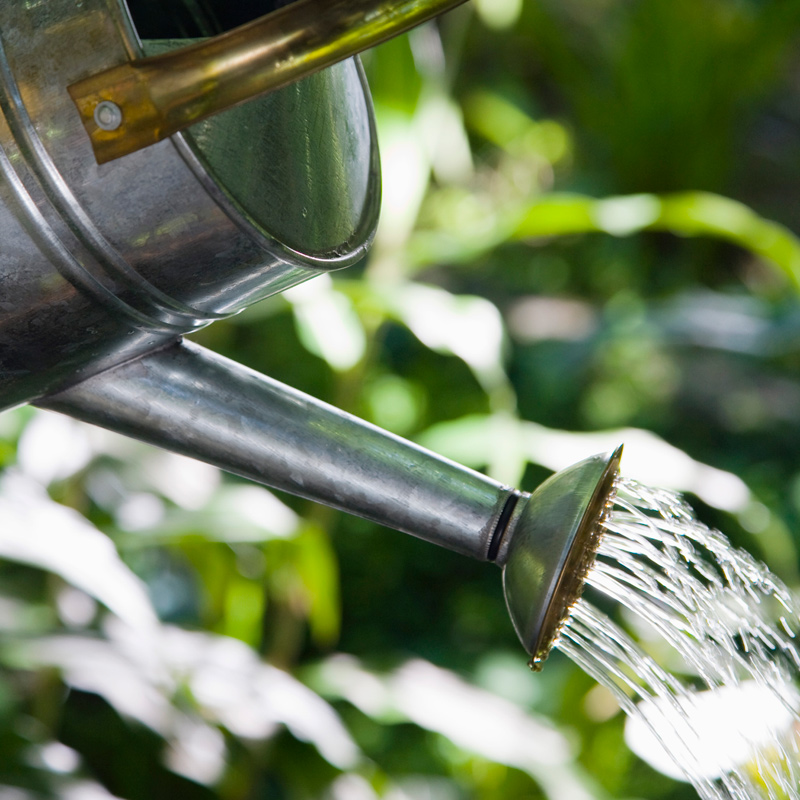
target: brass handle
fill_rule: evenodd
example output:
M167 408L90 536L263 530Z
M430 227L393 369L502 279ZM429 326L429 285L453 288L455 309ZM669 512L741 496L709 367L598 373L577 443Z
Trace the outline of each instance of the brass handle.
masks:
M464 2L466 0L301 0L212 39L162 55L135 60L94 75L67 87L92 142L97 162L101 164L142 149L219 112L300 79L388 39Z

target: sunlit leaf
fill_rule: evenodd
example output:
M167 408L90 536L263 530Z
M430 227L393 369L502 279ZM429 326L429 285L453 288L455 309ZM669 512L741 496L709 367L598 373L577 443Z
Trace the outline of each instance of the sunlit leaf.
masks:
M488 385L503 381L504 375L502 370L504 335L503 323L497 307L487 300L475 296L454 295L442 289L410 283L393 295L395 307L401 319L426 346L438 352L455 355L464 360L473 370L478 378Z
M552 800L565 797L588 800L594 796L589 783L576 763L568 740L544 720L526 712L514 704L470 684L453 673L421 660L408 661L392 673L381 675L366 669L352 657L334 656L314 670L313 682L327 695L346 699L366 714L379 719L400 721L404 719L437 733L464 750L478 754L492 762L517 767L532 776Z
M314 280L291 289L283 294L293 306L295 320L300 338L308 350L324 359L333 369L341 371L348 370L357 364L364 355L366 344L364 329L348 298L335 290L329 275L323 275Z
M322 645L329 645L335 641L338 635L341 622L341 604L339 594L339 575L337 558L326 532L313 525L307 524L296 542L294 566L303 585L308 602L308 617L311 633L316 642Z
M18 463L23 472L46 485L53 481L68 477L86 466L93 455L93 448L90 442L85 425L60 414L42 411L38 411L26 426L20 437L17 454Z
M119 624L108 626L109 639L68 636L43 637L37 640L16 642L11 650L15 664L30 667L49 665L61 670L65 681L76 688L101 695L122 715L136 720L158 732L171 745L165 756L174 763L179 750L184 761L197 751L196 737L203 726L217 725L244 739L261 740L272 737L280 725L285 725L297 739L311 743L333 765L342 769L355 767L362 755L334 710L323 699L287 673L260 661L254 650L236 639L167 627L142 631ZM181 708L176 696L188 685L195 707ZM205 736L220 741L210 731Z
M791 732L795 722L795 712L800 704L796 688L787 684L780 692L776 686L771 690L751 680L737 685L727 685L711 690L693 692L678 700L680 711L663 697L639 705L639 714L626 720L625 733L626 744L641 758L657 770L678 780L687 780L685 771L675 760L675 754L688 747L695 757L695 768L701 777L712 780L751 762L753 770L758 771L757 755L761 752L760 760L765 763L764 752L774 750L779 741L795 738ZM791 758L791 753L782 753L774 758ZM769 780L770 774L765 770L763 778ZM772 765L776 775L780 772Z
M639 195L601 199L596 199L578 195L548 195L535 200L528 208L515 233L518 238L540 237L597 231L617 235L627 235L646 230L661 230L683 236L706 236L732 242L752 252L780 270L797 287L800 283L800 240L786 227L762 217L742 203L722 196L704 192L686 192L672 195Z
M127 547L151 546L155 543L177 542L186 537L195 537L199 535L208 540L231 543L262 542L294 538L298 530L299 519L296 513L265 488L253 485L225 485L220 487L202 508L197 510L169 509L154 525L142 530L136 530L134 535L121 539Z
M468 97L465 104L466 119L470 127L493 143L519 155L523 155L527 152L535 153L552 164L561 160L568 152L570 145L568 135L563 126L552 120L535 120L506 98L488 91L476 91Z
M629 428L587 433L562 431L548 428L529 421L516 420L515 435L529 461L557 471L597 453L612 452L620 443L625 445L621 469L624 474L644 484L691 492L710 505L728 511L743 511L750 506L751 494L744 482L733 474L696 461L687 454L649 431ZM472 467L482 467L492 462L497 424L507 427L515 424L508 419L475 415L461 419L438 424L430 428L418 438L421 443L448 457L460 460Z
M472 237L466 230L456 239L449 231L423 231L415 236L410 249L419 267L437 260L457 262L473 259L506 241L545 239L558 236L591 233L604 233L615 236L627 236L651 230L664 231L685 237L706 237L733 243L753 253L782 274L797 288L800 284L800 239L785 226L761 216L742 203L726 197L705 192L686 192L681 194L661 195L644 194L596 199L585 195L552 193L540 195L532 200L504 210L504 223L490 231L479 230Z
M19 476L7 474L0 485L0 557L51 571L98 600L131 625L151 628L157 621L144 585L120 559L111 541L77 512L52 501L41 488Z

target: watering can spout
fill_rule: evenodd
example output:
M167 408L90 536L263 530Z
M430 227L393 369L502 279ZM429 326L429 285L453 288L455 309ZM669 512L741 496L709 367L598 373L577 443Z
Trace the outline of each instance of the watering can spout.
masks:
M509 497L518 497L517 492L471 470L440 457L335 408L192 343L181 342L91 378L67 390L36 401L39 405L215 465L257 482L343 510L433 542L448 549L480 559L488 559L495 531Z
M0 410L29 401L201 460L269 486L333 506L503 568L507 603L519 638L536 660L548 649L580 584L616 471L618 455L595 457L559 474L529 495L454 463L181 339L183 335L329 270L353 264L365 255L375 230L380 199L380 175L375 122L365 77L357 61L348 60L314 73L328 55L347 56L351 43L391 34L461 0L301 0L250 28L196 48L146 58L124 3L117 0L50 0L46 3L0 3L0 96L5 124L0 126L0 174L6 191L0 204L4 248L0 274L6 311L0 315ZM83 125L94 101L76 108L67 90L123 66L152 76L150 86L170 114L177 109L204 111L183 117L192 126L168 139L99 165ZM208 117L196 91L210 83L194 59L200 52L226 68L222 99L239 103L237 66L265 54L254 73L275 77L269 58L304 80ZM119 120L97 113L106 141L126 132L132 114L123 108ZM269 47L252 32L268 33Z
M180 342L90 378L77 385L36 401L39 405L209 463L251 480L352 513L479 560L494 561L502 567L506 600L516 632L537 665L544 657L579 590L595 548L599 524L617 473L620 453L593 457L555 475L530 495L499 483L192 343Z

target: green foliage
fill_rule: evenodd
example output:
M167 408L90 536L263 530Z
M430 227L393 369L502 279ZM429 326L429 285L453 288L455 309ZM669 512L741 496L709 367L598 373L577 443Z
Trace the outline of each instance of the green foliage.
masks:
M800 6L787 0L602 0L481 0L365 56L379 125L384 175L383 219L370 257L349 272L316 280L198 333L198 342L508 483L531 489L552 470L626 441L625 473L690 493L704 519L762 558L795 589L798 585L800 370L800 242L795 234L799 144L793 66ZM592 681L557 652L539 676L530 675L508 620L496 570L376 526L250 485L212 469L46 413L21 408L0 416L0 796L15 788L26 798L435 798L692 797L694 791L651 770L624 747L622 716Z

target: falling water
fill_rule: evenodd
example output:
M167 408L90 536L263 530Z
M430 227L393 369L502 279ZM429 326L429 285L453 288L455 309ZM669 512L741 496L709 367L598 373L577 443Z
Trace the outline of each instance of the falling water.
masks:
M577 601L555 645L611 691L630 718L628 732L651 741L666 761L666 770L693 782L701 797L717 799L800 798L800 648L795 637L800 629L798 606L784 586L761 564L743 551L735 550L721 534L700 524L679 496L620 479L613 507L601 524L604 530L595 563L587 577L587 588L622 605L624 619L638 634L641 644L593 606L585 596Z

